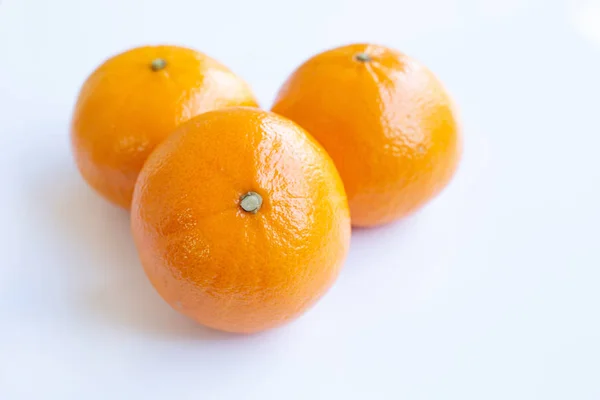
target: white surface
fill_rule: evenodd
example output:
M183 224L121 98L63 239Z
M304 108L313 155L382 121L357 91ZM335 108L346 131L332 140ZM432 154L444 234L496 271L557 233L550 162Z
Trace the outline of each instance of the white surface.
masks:
M244 1L52 1L2 0L0 6L0 255L0 399L325 399L596 400L600 398L600 245L600 120L600 2L492 0ZM108 56L136 45L168 42L195 47L223 61L251 83L267 108L280 84L296 65L319 50L353 41L373 41L396 47L422 60L442 78L460 106L465 129L465 153L460 172L448 190L412 219L381 229L355 231L349 260L334 289L311 311L295 323L275 331L248 337L224 335L196 326L167 307L149 285L140 268L128 230L127 214L104 202L89 190L74 168L68 142L68 124L76 92L90 71Z

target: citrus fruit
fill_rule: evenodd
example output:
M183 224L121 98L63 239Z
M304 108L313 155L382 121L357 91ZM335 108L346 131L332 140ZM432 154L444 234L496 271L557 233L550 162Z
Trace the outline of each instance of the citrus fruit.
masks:
M129 208L136 178L149 153L179 124L200 113L218 108L238 105L257 106L256 101L248 85L219 62L203 54L187 48L172 46L151 46L132 49L109 59L92 73L82 87L75 107L71 129L72 146L78 168L86 181L98 192L111 201L125 208Z
M256 332L281 325L300 315L326 292L337 276L348 251L350 232L350 216L343 184L331 159L319 144L296 124L273 113L244 106L204 113L183 124L152 153L141 171L135 190L131 210L132 231L142 264L151 282L162 297L175 309L209 327L232 332Z
M343 180L348 197L353 226L371 226L390 222L416 211L446 186L456 170L461 151L461 140L455 111L451 100L439 81L427 68L402 53L382 46L366 44L354 44L327 51L308 60L294 72L280 90L271 110L295 121L315 137L326 149L334 161Z

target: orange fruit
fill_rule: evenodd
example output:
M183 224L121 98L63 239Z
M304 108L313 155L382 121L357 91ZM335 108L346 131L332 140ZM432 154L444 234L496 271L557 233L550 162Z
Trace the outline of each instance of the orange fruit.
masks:
M313 135L324 147L333 159L343 180L349 201L353 226L371 226L390 222L416 211L446 186L456 170L461 152L460 135L455 111L451 100L441 84L429 70L404 54L382 46L366 44L354 44L330 50L315 56L302 65L291 75L278 94L272 110L295 121Z
M322 296L335 280L348 251L350 234L350 216L342 181L331 159L319 144L296 124L273 113L244 106L204 113L182 125L151 154L143 168L135 188L132 206L132 231L142 264L150 280L160 295L175 309L207 326L225 331L250 333L276 327L297 317Z
M219 108L238 105L257 106L256 100L247 84L219 62L203 54L187 48L172 46L156 46L135 48L111 58L94 71L82 87L74 111L71 130L72 145L77 165L85 180L98 192L111 201L125 208L129 208L136 178L149 153L181 123L203 112Z

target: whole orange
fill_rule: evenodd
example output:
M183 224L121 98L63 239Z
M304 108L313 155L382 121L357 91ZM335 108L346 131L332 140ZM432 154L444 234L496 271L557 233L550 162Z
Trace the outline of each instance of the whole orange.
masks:
M232 332L254 332L276 327L300 315L326 292L337 276L348 251L350 234L350 216L343 184L331 159L320 145L296 124L275 114L253 108L238 107L205 113L183 124L152 153L143 168L136 186L132 206L132 231L144 269L159 294L175 309L209 327Z
M150 152L181 123L200 113L223 107L239 105L256 106L256 100L247 84L218 61L191 49L173 46L156 46L135 48L111 58L94 71L82 87L74 111L71 130L72 145L77 165L85 180L98 192L111 201L125 208L129 208L135 182L142 166Z
M313 135L325 148L333 159L343 180L349 201L353 226L371 226L391 222L417 210L444 188L453 176L460 158L461 144L458 124L452 102L441 84L429 70L404 54L382 46L366 44L355 44L327 51L308 60L294 72L281 89L271 110L295 121Z

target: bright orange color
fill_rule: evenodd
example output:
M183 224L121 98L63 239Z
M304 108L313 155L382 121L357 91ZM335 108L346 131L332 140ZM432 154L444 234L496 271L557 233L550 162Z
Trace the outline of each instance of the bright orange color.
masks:
M327 51L310 59L296 70L281 89L272 110L297 122L315 137L331 155L342 177L349 200L353 226L371 226L391 222L417 210L446 186L456 170L461 151L459 128L451 101L441 84L429 70L404 54L381 46L365 44L355 44Z
M81 174L94 189L111 201L125 208L129 208L136 178L149 153L181 123L203 112L219 108L238 105L258 106L248 85L219 62L203 54L190 49L172 46L156 46L135 48L111 58L93 72L82 87L74 112L71 132L74 155Z
M251 108L239 107L205 113L185 123L150 155L140 174L135 190L132 206L132 230L144 269L158 292L172 307L203 324L220 330L249 333L276 327L297 317L323 295L336 278L348 251L350 235L350 215L342 182L332 161L320 145L296 124L275 114ZM256 213L244 211L241 200L249 191L262 195L263 203Z

